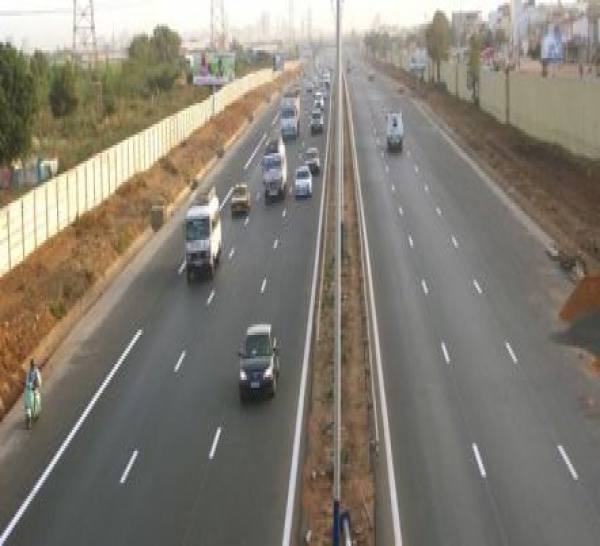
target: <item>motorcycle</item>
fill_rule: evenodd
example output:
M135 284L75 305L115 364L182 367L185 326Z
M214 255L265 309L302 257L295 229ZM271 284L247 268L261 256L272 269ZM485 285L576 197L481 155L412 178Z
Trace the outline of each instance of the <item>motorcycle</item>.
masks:
M24 396L25 406L25 417L27 429L31 429L32 425L39 418L41 410L41 395L40 390L35 388L34 384L30 381L26 381Z

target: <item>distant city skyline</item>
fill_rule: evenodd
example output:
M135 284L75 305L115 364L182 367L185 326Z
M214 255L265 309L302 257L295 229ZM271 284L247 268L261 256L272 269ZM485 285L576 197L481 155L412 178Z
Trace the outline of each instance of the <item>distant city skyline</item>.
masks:
M96 31L99 41L122 43L134 35L144 32L150 33L157 24L165 24L184 36L199 35L209 30L210 0L98 0L94 0ZM72 46L72 12L73 0L20 0L16 9L14 0L0 0L0 41L10 40L16 47L24 47L29 50L37 48L49 50ZM452 11L481 10L484 21L489 13L503 3L496 0L423 0L411 3L398 0L344 0L344 31L355 29L360 31L370 28L377 16L382 25L410 27L430 21L436 9L441 9L450 17ZM288 0L225 0L229 27L238 29L255 25L259 37L264 28L263 13L268 13L269 27L271 35L288 27ZM318 36L322 33L332 33L334 29L333 12L334 0L294 0L294 24L296 36L300 34L302 23L310 7L312 14L312 25L313 36ZM556 4L558 1L550 1L545 4Z

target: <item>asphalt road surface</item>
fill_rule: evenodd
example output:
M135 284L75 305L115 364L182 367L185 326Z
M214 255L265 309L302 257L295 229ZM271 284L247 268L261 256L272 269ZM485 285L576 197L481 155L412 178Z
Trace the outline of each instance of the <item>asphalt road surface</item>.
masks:
M0 476L0 531L9 529L5 543L13 545L147 545L151 544L254 545L281 544L285 513L321 198L322 176L315 178L313 199L297 201L290 195L283 201L266 206L263 198L261 160L267 136L279 134L278 101L272 102L209 176L223 203L234 183L245 180L252 190L253 207L248 219L230 217L228 202L223 207L223 256L214 280L187 284L183 267L182 210L152 240L65 343L54 360L60 360L45 391L43 417L30 434L23 430L20 407L0 426ZM281 375L275 399L241 406L238 394L238 353L247 325L258 322L271 322L281 347ZM313 97L304 93L301 137L287 145L289 184L307 146L317 146L324 161L327 134L311 136L308 124ZM53 458L73 429L77 431L54 465ZM98 391L102 392L89 412L85 409ZM26 502L18 521L12 518ZM47 473L37 491L34 484Z
M570 352L556 342L558 295L569 287L545 256L542 243L489 187L482 177L444 136L430 116L393 82L357 61L348 80L356 132L357 150L373 277L392 450L403 542L412 545L592 545L600 543L600 450L597 414L587 402L599 399L599 389ZM403 153L391 154L386 151L385 112L403 109L406 137ZM379 529L378 536L389 536L389 529ZM373 83L368 81L369 70L376 74Z

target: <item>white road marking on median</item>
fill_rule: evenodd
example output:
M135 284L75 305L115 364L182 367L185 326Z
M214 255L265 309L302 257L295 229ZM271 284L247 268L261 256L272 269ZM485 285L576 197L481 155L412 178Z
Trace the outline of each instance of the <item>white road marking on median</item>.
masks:
M175 366L174 371L176 373L178 372L184 359L185 359L186 353L185 349L180 355Z
M211 291L207 300L207 306L210 306L214 297L215 293L214 289Z
M452 241L453 245L457 250L459 246L457 239L453 234L452 237Z
M408 235L408 241L411 248L415 247L414 246L414 242L412 237L409 233Z
M216 450L221 434L221 427L219 427L216 432L209 455L209 460L213 460Z
M482 478L486 478L486 471L479 451L478 447L476 443L472 443L472 447L480 473L482 477Z
M285 218L287 213L287 209L285 207L284 210L282 212L282 217Z
M279 113L277 113L274 118L272 124L272 126L275 126L278 121L279 115Z
M394 192L396 191L395 185L393 183L391 186L391 191Z
M267 279L268 278L264 277L262 282L261 289L261 293L264 293L266 285Z
M389 173L390 170L388 165L386 163L385 168L386 173Z
M450 363L450 359L448 351L446 345L444 341L441 342L441 347L443 354L445 362L448 364Z
M247 226L249 222L249 217L247 216L244 221L244 227L248 227Z
M505 341L505 346L514 364L517 364L518 362L517 356L516 355L512 347L508 341Z
M179 267L178 270L178 275L181 275L185 269L186 265L186 261L184 259L182 263Z
M429 187L426 183L424 186L424 189L427 194L428 192L429 194Z
M232 259L235 253L235 247L232 247L229 253L228 258L230 260Z
M143 333L143 329L139 329L104 380L97 390L79 418L35 484L32 489L6 527L0 537L0 546L4 545L30 505L62 457L68 447L93 409L99 399Z
M418 164L417 166L415 163L414 168L414 170L417 175L419 172Z
M423 279L421 280L422 288L423 290L426 295L430 292L428 292L428 287L425 280Z
M438 207L436 207L436 212L438 216L441 216L442 212L441 214L441 209Z
M578 475L571 461L562 445L558 445L558 450L570 473L573 479L576 481L578 480Z
M258 152L265 139L267 138L267 134L265 133L257 144L255 148L244 166L244 170L246 170L250 165L254 158Z
M220 212L223 209L230 198L232 194L234 188L232 187L231 187L228 192L226 196L220 205L219 210Z
M476 290L480 295L482 294L482 290L476 278L475 280L474 278L473 283L473 284Z
M276 238L274 241L273 245L273 249L276 250L278 246L279 242L280 241Z
M403 216L404 212L403 213L403 208L401 206L398 208L398 212L400 216Z
M129 474L138 456L138 450L134 450L124 471L120 479L120 484L123 485L126 481Z

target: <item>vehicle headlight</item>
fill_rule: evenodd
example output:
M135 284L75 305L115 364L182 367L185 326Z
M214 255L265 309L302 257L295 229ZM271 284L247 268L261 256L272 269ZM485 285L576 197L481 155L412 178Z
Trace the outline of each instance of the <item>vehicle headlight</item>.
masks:
M272 379L273 377L273 365L271 365L264 371L263 376L263 378L268 379Z
M242 369L240 371L240 381L245 381L247 380L247 376L246 372Z

